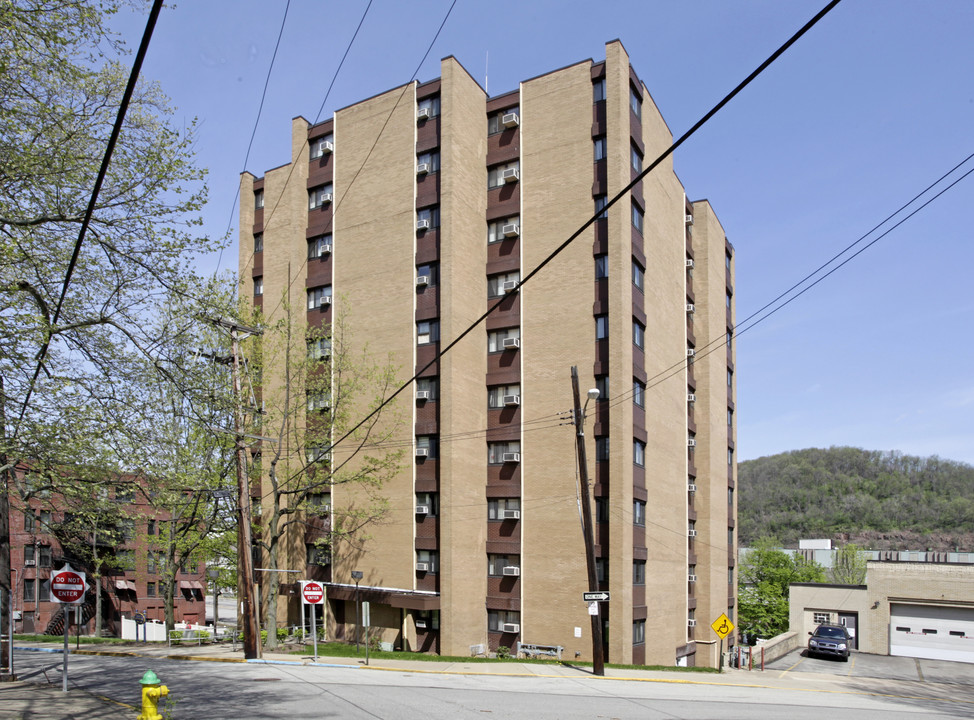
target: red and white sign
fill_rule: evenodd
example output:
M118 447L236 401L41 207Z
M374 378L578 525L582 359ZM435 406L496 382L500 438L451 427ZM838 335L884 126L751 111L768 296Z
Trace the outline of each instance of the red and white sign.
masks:
M324 600L324 589L321 583L313 581L302 581L301 586L301 594L303 603L314 605L323 604Z
M78 572L71 570L70 566L66 566L51 576L50 585L51 597L58 602L68 604L81 604L84 600L86 585L86 578L85 573Z

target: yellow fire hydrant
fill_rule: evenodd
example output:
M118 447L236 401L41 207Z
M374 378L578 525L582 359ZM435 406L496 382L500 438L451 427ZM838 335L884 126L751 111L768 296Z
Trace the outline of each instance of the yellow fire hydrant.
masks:
M140 682L143 686L142 691L142 712L138 715L137 720L162 720L162 716L158 712L158 704L160 699L168 695L169 691L165 685L161 685L159 679L154 671L150 669L145 672Z

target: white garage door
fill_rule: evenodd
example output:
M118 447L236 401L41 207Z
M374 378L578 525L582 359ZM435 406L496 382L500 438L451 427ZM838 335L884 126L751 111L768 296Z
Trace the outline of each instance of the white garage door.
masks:
M890 655L968 662L974 663L974 608L970 608L892 603L891 608L890 633Z

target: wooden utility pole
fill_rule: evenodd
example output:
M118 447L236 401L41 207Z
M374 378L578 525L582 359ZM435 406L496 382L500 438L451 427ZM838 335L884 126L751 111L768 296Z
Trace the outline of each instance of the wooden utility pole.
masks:
M574 405L574 423L576 431L576 446L580 477L580 493L589 591L599 591L596 565L594 535L594 525L591 504L584 437L584 411L580 402L577 367L572 365L571 371ZM593 643L593 675L604 676L604 659L601 612L601 604L596 602L597 613L591 616L591 624Z

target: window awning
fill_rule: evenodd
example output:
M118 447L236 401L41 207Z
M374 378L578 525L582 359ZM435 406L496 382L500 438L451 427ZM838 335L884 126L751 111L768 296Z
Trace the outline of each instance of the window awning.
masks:
M203 584L199 581L180 581L180 590L204 590Z
M121 579L115 579L115 586L117 590L127 590L136 591L136 587L134 582Z

